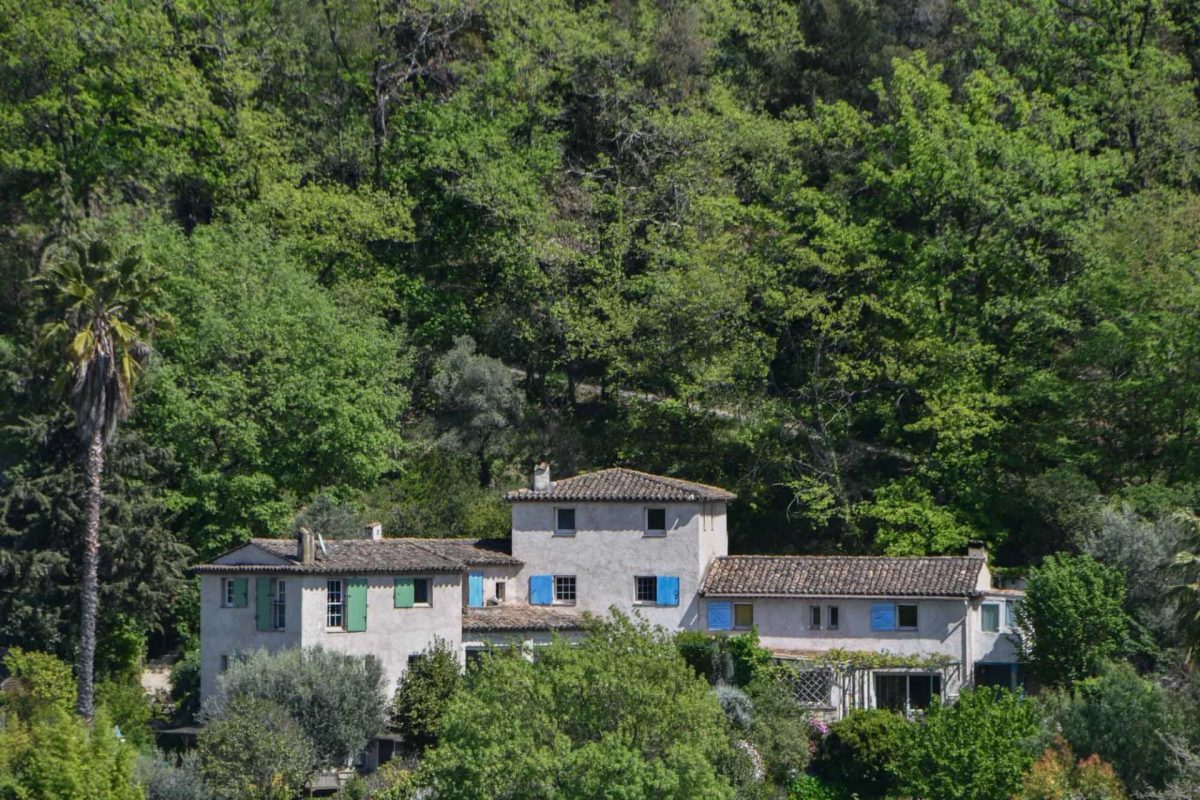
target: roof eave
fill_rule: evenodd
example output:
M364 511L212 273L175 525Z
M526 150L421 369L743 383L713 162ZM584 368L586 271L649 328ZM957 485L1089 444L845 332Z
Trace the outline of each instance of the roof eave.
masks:
M703 590L697 594L704 597L728 598L781 599L796 599L819 598L842 599L889 599L900 598L954 600L962 600L972 597L973 593L949 594L880 593L866 594L826 593L789 593L719 592Z

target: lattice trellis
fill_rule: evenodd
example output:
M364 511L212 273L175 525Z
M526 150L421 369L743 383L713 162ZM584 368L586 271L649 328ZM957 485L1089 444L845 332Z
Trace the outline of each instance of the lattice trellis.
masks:
M792 668L784 671L785 680L788 684L798 704L808 707L828 707L832 705L833 670L829 667L817 667L815 668Z

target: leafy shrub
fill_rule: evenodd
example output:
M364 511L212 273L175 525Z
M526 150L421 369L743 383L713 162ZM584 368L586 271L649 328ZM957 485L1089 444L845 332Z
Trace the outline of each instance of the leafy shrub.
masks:
M1167 739L1195 737L1195 706L1186 698L1139 676L1129 664L1119 663L1102 666L1099 677L1079 682L1072 691L1045 693L1041 700L1048 727L1061 735L1076 753L1095 754L1112 765L1126 786L1135 793L1164 786L1176 770L1176 762Z
M317 762L313 744L299 723L290 716L285 708L269 700L240 694L234 698L219 716L212 718L198 736L198 751L201 771L206 783L217 796L242 800L290 800L303 784Z
M153 745L153 737L151 723L154 717L154 710L150 698L136 678L127 676L103 680L96 685L96 703L104 706L126 740L140 750Z
M215 694L205 701L201 716L210 720L222 717L231 705L249 696L270 700L283 707L300 725L315 747L320 765L341 766L348 764L383 727L387 702L382 664L373 656L355 656L312 647L282 650L272 654L257 650L231 663L229 670L219 677Z
M214 800L214 796L209 790L200 772L198 755L194 750L178 756L161 752L144 755L138 760L138 781L145 793L147 800Z
M28 722L12 715L0 720L0 796L8 800L57 800L61 798L85 798L89 800L142 800L142 793L134 778L136 754L132 747L116 739L110 719L102 708L97 710L91 725L54 703L40 708Z
M743 731L748 731L754 720L754 709L752 701L746 693L737 687L726 684L717 684L714 689L717 699L729 722L736 728Z
M711 684L730 683L738 687L747 687L762 670L771 668L772 660L770 652L761 646L755 629L743 634L731 636L716 636L697 631L686 631L678 633L675 638L676 647L687 663Z
M9 693L8 703L17 716L27 721L45 712L60 711L69 715L73 712L76 701L76 685L71 666L52 655L46 653L27 651L14 647L5 654L4 663L9 673L17 682L17 688Z
M814 775L805 774L793 781L788 790L788 800L851 800L851 795L845 788L824 780Z
M962 692L954 705L933 704L921 724L911 729L908 743L897 762L897 773L903 795L943 800L993 800L1011 797L1020 787L1023 776L1033 761L1031 743L1038 730L1036 711L1031 702L1005 689L985 687Z
M1020 791L1014 796L1014 800L1126 800L1126 795L1120 781L1110 765L1106 764L1094 755L1076 762L1074 754L1067 742L1059 739L1034 764L1024 779Z
M461 684L462 678L457 653L450 643L438 637L427 649L422 657L409 665L399 682L393 705L393 725L405 738L406 744L414 749L422 750L436 742L436 726L452 696Z
M774 672L762 671L746 690L753 704L754 719L750 729L750 739L762 759L767 779L775 785L786 786L804 771L810 760L812 752L810 718L809 712L798 705L789 687Z
M903 755L911 734L912 723L896 712L879 709L858 709L830 726L828 735L819 746L814 766L817 773L826 779L866 798L883 797L896 785L895 765Z
M200 658L198 649L192 649L185 652L182 658L173 665L170 674L171 691L170 696L175 705L176 714L184 720L192 720L200 710Z

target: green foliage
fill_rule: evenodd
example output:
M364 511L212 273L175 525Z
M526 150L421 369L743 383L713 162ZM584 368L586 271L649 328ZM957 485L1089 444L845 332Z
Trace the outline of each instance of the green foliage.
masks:
M750 740L761 759L768 785L779 787L789 786L808 766L812 753L812 745L809 712L798 705L790 687L776 672L764 670L748 685L746 691L753 703L754 717L750 727Z
M214 694L204 701L202 718L210 723L247 706L248 699L264 700L276 704L295 720L315 750L316 763L327 768L348 765L382 729L387 702L383 669L377 657L349 655L318 647L279 650L273 654L259 649L236 659L219 678Z
M392 725L405 739L406 745L421 752L437 741L437 727L452 697L463 681L456 648L445 640L436 637L428 648L420 654L420 658L410 664L399 681L392 707Z
M439 797L511 796L581 798L612 796L705 797L732 797L729 781L714 766L733 757L724 716L710 688L682 661L669 637L617 615L610 621L594 621L578 646L558 640L540 651L537 662L499 653L487 657L470 674L466 688L454 696L438 730L439 744L427 753L420 779Z
M141 800L143 794L135 779L136 750L115 738L110 720L102 709L97 710L91 724L58 707L50 707L31 720L24 720L11 714L0 716L0 796L6 800L48 800L60 798L87 798L91 800Z
M157 751L152 754L144 753L140 756L137 763L138 781L145 793L146 800L216 800L205 783L200 771L199 755L194 749L178 756Z
M1072 689L1048 694L1042 700L1048 728L1056 732L1078 753L1095 754L1111 765L1129 790L1136 793L1163 787L1175 771L1176 763L1171 742L1196 740L1195 719L1198 712L1195 703L1140 676L1126 663L1105 664L1097 677L1078 682Z
M72 713L76 700L75 681L70 665L50 654L24 651L19 648L12 648L4 656L4 666L10 676L17 681L16 688L7 693L7 706L19 719L30 721L44 714L53 712Z
M170 697L175 706L176 713L186 720L192 720L200 710L200 659L199 648L186 651L180 659L172 666L170 674Z
M770 651L760 645L757 630L753 629L749 632L728 636L707 634L699 631L681 631L675 635L675 644L685 661L700 675L713 684L728 682L737 687L746 687L765 671L769 670L773 662Z
M1182 548L1174 556L1171 562L1171 568L1175 582L1169 592L1176 604L1175 613L1175 623L1189 663L1194 666L1200 663L1200 517L1189 513L1181 518L1186 532Z
M289 529L296 530L301 527L305 527L328 540L362 538L364 526L357 513L345 503L340 503L327 495L319 494L295 517Z
M1104 662L1126 652L1128 619L1124 609L1126 586L1120 573L1088 556L1048 556L1042 565L1031 570L1027 583L1026 596L1017 613L1018 624L1026 633L1021 640L1022 651L1040 682L1051 687L1065 686L1094 674Z
M897 786L896 770L912 740L911 723L897 713L880 709L855 709L842 719L830 725L829 733L820 744L814 762L815 771L834 785L843 787L866 798L883 797Z
M215 795L240 800L290 800L307 779L317 760L313 743L297 721L280 704L258 697L239 695L231 701L223 714L210 719L196 739L201 774Z
M119 678L111 678L98 682L96 688L96 703L105 708L111 721L118 726L124 739L139 750L143 750L153 746L154 739L150 724L156 715L150 698L135 676L126 676Z
M1069 745L1059 740L1042 755L1024 778L1019 794L1014 795L1014 800L1126 800L1127 796L1121 783L1110 766L1094 755L1077 762Z
M850 794L840 786L825 781L814 775L806 774L801 776L788 787L788 800L850 800Z
M985 687L963 691L953 705L933 704L921 724L912 729L908 744L900 754L896 768L900 791L907 796L940 798L946 800L992 800L999 797L1009 797L1019 790L1024 775L1034 760L1031 743L1038 730L1036 711L1031 702L1007 690Z

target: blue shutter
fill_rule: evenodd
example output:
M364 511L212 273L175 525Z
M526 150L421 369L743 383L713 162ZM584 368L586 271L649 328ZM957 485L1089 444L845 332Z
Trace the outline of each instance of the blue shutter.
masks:
M891 631L895 629L895 608L893 604L886 603L874 604L871 607L871 630L876 631Z
M535 575L530 577L530 603L537 605L548 605L552 604L554 595L553 586L553 576L549 575Z
M470 572L468 578L468 607L477 608L483 607L484 603L484 593L483 572Z
M679 606L679 578L675 576L657 576L657 604L661 606Z
M732 603L729 601L713 601L709 600L707 604L707 628L711 631L732 630Z

